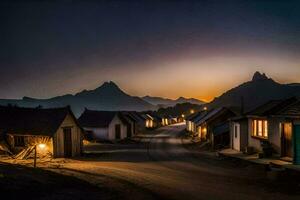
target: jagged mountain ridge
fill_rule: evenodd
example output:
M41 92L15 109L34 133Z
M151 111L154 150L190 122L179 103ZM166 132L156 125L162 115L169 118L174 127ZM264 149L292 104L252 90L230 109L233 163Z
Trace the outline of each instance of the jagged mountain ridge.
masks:
M236 87L229 90L218 97L208 104L209 107L230 106L239 106L240 108L243 104L244 110L250 110L270 100L275 99L279 99L288 98L294 96L300 96L300 84L296 83L290 84L281 84L266 76L266 75L259 72L255 72L251 81L246 82Z
M110 81L105 83L99 87L93 90L84 90L74 95L69 94L55 97L47 99L39 99L27 97L18 100L12 99L0 99L0 105L5 105L9 104L27 107L36 107L40 105L47 108L56 107L60 107L70 105L72 109L77 116L86 108L97 110L132 110L137 111L154 110L158 108L138 97L128 95L117 86L114 82Z

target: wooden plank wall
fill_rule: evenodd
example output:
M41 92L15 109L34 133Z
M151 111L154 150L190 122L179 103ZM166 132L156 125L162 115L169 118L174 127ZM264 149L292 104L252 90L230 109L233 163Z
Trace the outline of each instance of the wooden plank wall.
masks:
M69 114L68 114L65 119L60 126L54 136L54 143L53 141L54 147L54 157L64 157L64 134L63 129L66 128L71 128L72 134L72 156L78 156L81 154L82 144L82 130L78 126L75 121L73 117Z

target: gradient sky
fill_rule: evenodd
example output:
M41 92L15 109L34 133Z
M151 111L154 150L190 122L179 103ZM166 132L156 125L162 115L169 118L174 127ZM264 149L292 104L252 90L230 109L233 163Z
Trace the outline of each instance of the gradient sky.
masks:
M193 97L209 100L242 82L249 80L255 71L260 70L277 81L284 83L293 82L300 82L300 1L243 0L237 1L208 1L114 1L67 1L52 3L46 1L26 3L19 2L11 3L0 3L0 98L19 98L26 96L44 98L96 88L105 81L113 80L128 93L139 96L149 95L176 98L180 96Z

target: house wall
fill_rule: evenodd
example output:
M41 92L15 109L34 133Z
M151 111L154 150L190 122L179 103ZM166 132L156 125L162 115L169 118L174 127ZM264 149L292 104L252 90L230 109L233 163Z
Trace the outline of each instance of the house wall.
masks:
M207 129L206 124L201 125L203 126L197 126L196 129L197 129L196 132L197 134L195 135L201 139L201 140L205 140L208 139L207 136Z
M53 138L53 153L54 157L64 157L64 134L63 129L66 128L71 128L72 142L72 156L78 156L81 154L82 146L82 138L83 134L81 129L80 128L76 123L74 118L73 118L71 114L68 114L58 129Z
M192 133L196 133L196 124L195 123L191 121L191 131Z
M156 122L155 124L154 120L148 119L145 121L145 127L148 128L152 128L156 127Z
M281 153L281 123L285 121L283 118L271 118L269 119L268 120L268 133L269 135L268 140L271 144L276 153Z
M109 140L113 140L117 139L115 137L115 125L120 124L121 128L120 127L121 131L121 139L123 139L127 137L127 127L120 119L117 115L113 118L113 119L109 125L108 130L108 136Z
M267 119L268 123L268 138L266 139L262 139L255 137L252 136L252 121L255 119L249 119L248 121L249 125L248 129L248 134L249 146L254 147L255 150L258 151L262 151L261 142L264 140L266 140L270 142L272 146L276 153L280 153L281 151L281 131L280 126L281 122L285 122L283 118L269 118Z
M249 118L248 121L248 146L253 147L255 151L262 151L261 144L262 139L257 138L252 136L253 132L252 134L252 123L254 119Z
M137 127L135 122L131 120L128 120L129 124L130 122L131 128L131 135L133 136L137 133L135 132ZM126 129L126 131L127 131L127 130Z
M93 132L92 133L92 138L96 140L107 140L109 139L108 134L108 127L102 128L96 128L84 127L84 130L89 131Z
M232 121L230 123L230 144L231 148L233 148L233 144L234 130L234 123L238 123L240 126L240 149L243 151L248 145L248 128L249 120L247 119L240 119L242 120Z
M144 132L145 130L145 121L140 121L142 122L137 122L136 125L136 133L134 134L139 134Z
M191 122L192 121L186 121L186 129L187 131L191 131L191 124L190 126Z

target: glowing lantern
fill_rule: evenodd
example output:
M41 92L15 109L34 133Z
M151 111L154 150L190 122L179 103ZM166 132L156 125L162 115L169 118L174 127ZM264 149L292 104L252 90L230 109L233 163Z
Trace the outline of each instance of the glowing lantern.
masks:
M47 144L40 143L42 144L38 144L38 147L41 149L45 149L46 145Z

